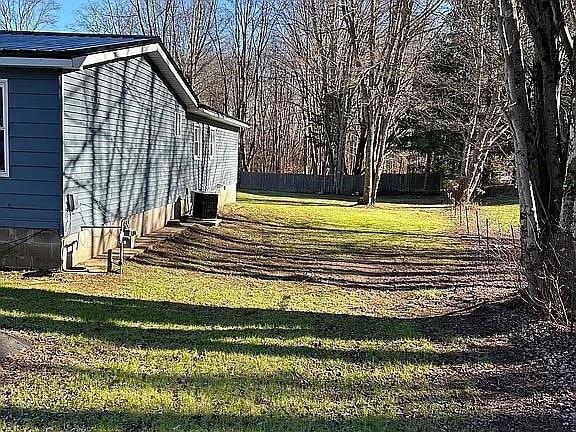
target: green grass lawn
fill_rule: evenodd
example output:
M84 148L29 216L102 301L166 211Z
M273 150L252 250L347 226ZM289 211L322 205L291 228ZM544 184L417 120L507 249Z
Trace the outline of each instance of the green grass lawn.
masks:
M475 386L466 380L439 378L463 348L439 327L430 334L427 319L397 311L400 295L403 302L437 301L437 292L426 287L408 289L399 294L352 283L318 283L304 275L300 280L274 275L259 276L228 270L217 272L218 262L207 265L213 251L199 252L190 267L176 265L186 255L169 257L173 265L127 264L124 277L62 274L51 277L26 279L15 273L5 273L0 282L0 328L30 343L31 349L0 364L0 431L409 431L468 430L474 410ZM306 197L281 197L241 194L239 203L226 210L230 220L214 236L236 235L231 243L241 244L251 239L262 248L253 253L266 261L266 251L284 259L288 274L302 269L296 258L306 256L308 265L324 266L319 250L327 251L336 273L345 255L350 271L367 272L398 249L408 254L396 259L403 262L412 253L438 250L439 254L456 247L448 236L454 226L442 207L391 203L372 209L360 208L347 201ZM221 266L233 257L242 269L254 265L246 251L214 243ZM290 227L282 230L239 232L234 219Z
M310 243L321 242L329 238L328 248L338 248L344 246L346 250L351 246L368 247L397 246L434 249L446 245L443 240L438 241L432 236L450 231L453 225L445 213L445 208L440 205L405 204L402 200L398 202L378 204L376 208L367 208L363 206L357 206L355 200L341 200L310 196L284 195L239 193L240 203L230 209L234 213L237 209L240 216L255 221L266 221L291 227L310 228L305 234ZM300 247L303 239L287 237L280 240L282 244L289 248L291 241Z
M520 225L520 212L517 195L504 195L500 197L491 198L484 200L480 207L483 215L495 224L501 225L506 228L510 227L510 225L516 227Z
M242 214L254 220L271 220L276 223L294 226L326 227L345 228L356 232L367 231L374 231L422 233L439 233L446 232L451 226L450 221L438 210L443 207L439 205L419 205L400 203L379 203L376 208L367 208L363 206L357 206L355 200L348 201L326 198L319 198L285 195L281 196L260 194L240 193L239 197Z
M493 205L486 205L481 207L482 213L491 221L502 226L507 228L511 225L515 226L519 226L520 222L520 212L518 204L495 204Z

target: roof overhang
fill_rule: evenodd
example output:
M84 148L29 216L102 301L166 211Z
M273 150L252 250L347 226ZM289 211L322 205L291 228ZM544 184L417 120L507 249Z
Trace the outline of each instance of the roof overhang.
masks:
M186 112L209 120L236 128L249 128L248 124L202 105L186 81L183 75L161 43L156 42L147 44L110 50L96 53L77 55L72 54L67 58L25 57L26 56L0 57L0 67L54 68L69 71L81 70L122 59L143 56L149 58L156 68L184 105Z
M232 117L228 116L204 106L200 106L194 114L212 121L234 127L236 128L245 129L250 127L250 125L244 122Z
M44 68L54 68L68 70L76 70L79 68L75 67L73 59L55 58L31 57L0 57L0 67L24 67L37 68L35 67Z
M147 45L125 48L118 50L109 51L77 57L72 60L77 69L84 69L101 64L115 61L121 59L141 56L146 55L154 64L168 83L185 105L187 111L193 112L198 108L199 102L196 96L191 89L174 63L160 43L153 43Z

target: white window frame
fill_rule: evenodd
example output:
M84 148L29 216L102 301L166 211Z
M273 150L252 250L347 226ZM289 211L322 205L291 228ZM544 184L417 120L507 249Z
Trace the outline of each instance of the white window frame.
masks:
M8 83L8 79L0 79L0 90L2 93L2 107L0 107L2 110L2 114L3 124L0 124L0 131L3 131L3 142L0 143L4 148L4 170L0 170L0 177L9 177L9 129L8 106L9 90Z
M213 158L215 156L216 152L216 143L217 137L216 130L214 127L210 127L209 132L209 148L208 150L209 154L209 158Z
M200 160L202 155L203 138L202 129L201 125L195 125L193 131L194 135L193 136L193 156L195 160Z
M183 115L181 112L177 112L175 116L175 136L177 137L181 137L183 132L183 126L184 122Z

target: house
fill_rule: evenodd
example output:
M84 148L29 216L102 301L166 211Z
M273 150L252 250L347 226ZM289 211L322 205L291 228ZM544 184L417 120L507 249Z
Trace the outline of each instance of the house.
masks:
M125 220L138 235L147 234L164 226L168 220L189 209L195 192L219 193L221 204L235 201L236 192L239 134L246 124L201 104L176 64L157 37L3 31L0 37L0 267L48 269L73 266L118 245L118 226Z

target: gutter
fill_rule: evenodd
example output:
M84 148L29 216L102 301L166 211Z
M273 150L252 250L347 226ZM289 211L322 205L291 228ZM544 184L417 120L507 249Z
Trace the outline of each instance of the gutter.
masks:
M242 129L250 128L250 125L247 123L237 119L211 109L205 106L201 106L194 114L217 122Z

